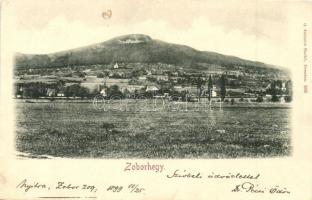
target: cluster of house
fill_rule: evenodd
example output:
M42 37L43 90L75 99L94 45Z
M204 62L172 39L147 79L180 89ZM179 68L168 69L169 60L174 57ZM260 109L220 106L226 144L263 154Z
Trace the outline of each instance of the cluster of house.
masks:
M137 91L144 90L146 92L155 92L156 94L157 90L158 92L160 88L156 86L152 85L142 86L135 85L131 85L131 86L123 88L120 88L121 92L125 93L125 91L126 91L133 93L136 89ZM100 90L100 94L104 97L108 96L107 95L107 88L103 88Z
M56 97L54 96L61 97L65 97L65 95L64 90L59 90L59 91L55 89L48 88L47 91L47 96L52 97Z
M110 74L104 78L99 78L94 75L90 75L80 78L82 80L69 80L72 79L78 79L75 77L66 77L65 83L64 87L58 89L48 88L46 96L52 97L65 97L65 88L79 82L80 86L87 88L91 92L100 92L101 95L106 96L107 94L107 88L113 85L118 85L120 91L124 93L127 92L133 93L136 91L155 92L155 93L161 89L159 85L161 81L166 82L170 81L174 85L173 89L178 92L187 91L194 94L198 93L197 87L193 85L184 86L182 82L178 82L179 79L183 79L183 74L189 77L197 77L200 75L198 74L187 73L182 71L170 71L170 75L165 71L146 68L143 75L138 76L134 82L130 83L130 79L124 78L112 78L113 73L120 73L122 72L118 63L116 62L111 68ZM233 81L237 77L243 75L243 72L234 70L232 71L227 71L226 73L228 77L233 77ZM217 97L219 92L216 86L217 85L213 85L211 93L213 97ZM219 75L225 72L216 68L215 70L210 70L209 74L215 75ZM42 83L48 81L47 77L41 77L37 74L36 77L30 77L33 79L37 79L37 82L42 79ZM281 88L282 91L286 91L286 84L284 81ZM206 82L209 76L200 76ZM84 72L90 74L90 69L86 69ZM52 81L58 80L60 77L55 77ZM266 89L270 88L272 86L269 84ZM152 82L150 79L157 80ZM24 82L27 80L19 80Z
M286 82L282 82L281 87L277 86L276 87L275 85L276 89L280 89L282 92L286 92L287 88L286 87ZM272 84L270 82L265 89L267 89L271 88Z

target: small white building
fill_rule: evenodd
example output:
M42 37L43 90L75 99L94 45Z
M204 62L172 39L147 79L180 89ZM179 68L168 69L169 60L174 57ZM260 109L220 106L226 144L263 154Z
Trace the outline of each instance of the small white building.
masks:
M146 86L146 92L151 91L157 91L160 89L158 87L151 85L153 86Z
M138 79L141 80L146 80L147 79L146 76L139 76Z
M284 82L283 81L281 90L284 92L286 92L287 88L286 90L286 82Z
M217 97L217 95L216 91L212 91L212 97Z
M103 88L100 92L100 94L104 97L106 97L107 96L105 88L104 90Z
M54 89L48 88L47 93L46 92L47 96L51 97L56 96L56 92L57 94L56 89Z
M211 92L212 97L217 97L216 86L214 84L212 88L212 94Z
M65 95L63 91L61 91L57 93L57 96L60 97L64 97Z
M151 70L147 70L147 75L152 75L152 74Z
M120 68L119 67L117 63L118 62L116 62L113 68L116 69Z
M164 81L168 81L169 80L168 75L157 75L156 78L158 81L163 80Z

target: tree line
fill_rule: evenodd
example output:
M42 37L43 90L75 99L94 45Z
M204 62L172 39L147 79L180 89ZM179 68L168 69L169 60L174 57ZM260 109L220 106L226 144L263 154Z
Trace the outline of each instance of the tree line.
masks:
M40 82L24 83L19 83L15 84L15 97L27 98L56 97L61 93L65 97L69 98L69 97L92 98L96 95L100 94L100 90L105 89L105 95L108 99L113 96L118 96L124 98L136 96L140 96L153 97L153 95L162 95L167 94L171 96L179 97L185 100L186 96L192 96L190 91L185 90L183 91L176 91L171 84L165 83L161 84L158 91L146 91L146 87L142 87L141 89L137 89L131 92L127 89L122 90L118 85L113 85L109 87L102 85L99 90L93 90L91 91L87 88L80 85L80 83L75 83L71 85L66 85L64 82L60 81L57 83L44 83ZM197 90L197 97L199 101L203 96L207 97L210 102L213 96L214 85L218 91L218 96L223 102L227 96L227 82L226 75L222 75L214 81L211 74L205 82L201 77L197 77L195 83ZM256 102L262 102L265 95L267 94L271 95L271 101L275 102L279 101L282 95L287 103L292 101L292 81L283 82L279 80L276 80L271 82L269 87L264 91L257 94Z

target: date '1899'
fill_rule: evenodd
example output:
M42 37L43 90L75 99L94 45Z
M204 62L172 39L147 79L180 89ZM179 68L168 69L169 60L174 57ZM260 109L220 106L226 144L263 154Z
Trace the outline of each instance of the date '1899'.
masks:
M107 188L107 191L112 191L110 192L118 193L124 190L130 193L142 193L146 189L142 187L137 184L129 184L128 187L118 186L114 186L112 185Z

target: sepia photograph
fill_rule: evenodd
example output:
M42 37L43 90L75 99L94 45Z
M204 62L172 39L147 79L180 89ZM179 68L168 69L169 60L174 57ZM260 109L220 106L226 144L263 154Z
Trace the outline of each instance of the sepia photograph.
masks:
M283 157L291 156L291 116L293 89L290 69L285 66L285 58L281 50L283 43L280 35L286 27L283 12L271 14L271 3L262 5L268 9L261 11L254 7L249 10L241 8L238 13L231 8L222 14L217 11L224 8L222 3L215 3L209 14L199 7L204 2L199 2L192 7L199 11L190 18L185 16L183 12L177 14L182 21L171 20L167 10L152 13L141 18L144 13L133 5L128 8L142 13L136 13L128 19L112 7L105 8L97 13L95 22L88 18L83 21L78 21L76 11L68 13L61 10L28 23L23 20L23 8L17 20L20 33L14 58L14 98L16 121L16 156L23 158L116 158L205 159ZM244 18L247 14L258 13L257 18ZM277 25L268 29L266 27L273 24ZM80 37L70 37L79 33ZM119 1L112 6L120 5ZM162 6L156 2L154 6Z
M312 61L311 57L312 3L308 1L242 0L174 0L170 1L160 0L2 0L0 4L0 198L20 200L65 199L150 200L203 200L212 199L253 200L312 200L311 146L312 115L311 109Z

